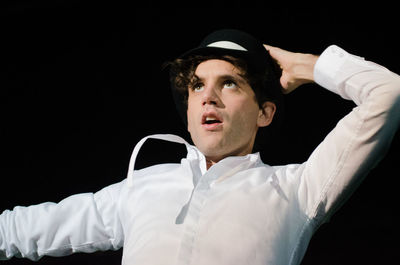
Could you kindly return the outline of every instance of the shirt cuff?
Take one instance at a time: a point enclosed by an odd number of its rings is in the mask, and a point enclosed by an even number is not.
[[[321,86],[339,95],[339,91],[337,91],[337,82],[335,79],[339,71],[350,55],[350,54],[341,48],[335,45],[331,45],[326,49],[324,51],[320,56],[315,65],[314,70],[314,81]]]

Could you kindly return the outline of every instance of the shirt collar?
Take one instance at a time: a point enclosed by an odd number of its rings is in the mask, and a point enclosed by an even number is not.
[[[196,163],[198,166],[202,175],[206,174],[206,172],[210,172],[214,176],[218,177],[218,182],[238,172],[249,168],[259,163],[262,163],[259,153],[249,154],[245,156],[235,156],[227,157],[223,159],[216,164],[211,167],[207,171],[206,165],[206,161],[205,157],[195,146],[191,145],[185,140],[181,137],[171,134],[153,134],[155,135],[150,135],[143,138],[137,143],[132,153],[129,164],[128,169],[127,179],[128,187],[132,187],[134,168],[136,158],[142,146],[147,139],[157,139],[184,144],[185,144],[188,152],[187,159],[192,163]]]

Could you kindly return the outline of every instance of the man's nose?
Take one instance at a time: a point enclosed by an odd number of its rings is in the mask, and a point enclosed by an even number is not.
[[[202,101],[202,105],[219,105],[220,101],[220,99],[217,93],[217,92],[213,86],[208,86],[210,87],[205,87],[204,89]]]

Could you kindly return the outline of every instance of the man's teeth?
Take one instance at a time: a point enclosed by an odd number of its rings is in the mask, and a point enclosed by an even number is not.
[[[212,117],[206,117],[205,122],[205,123],[210,124],[215,123],[219,123],[221,122],[217,119]]]

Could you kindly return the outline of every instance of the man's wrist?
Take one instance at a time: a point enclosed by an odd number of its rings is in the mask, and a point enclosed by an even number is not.
[[[296,79],[301,80],[302,84],[314,82],[315,81],[314,76],[314,68],[319,57],[319,56],[311,54],[299,54],[299,56],[296,69],[295,70]]]

